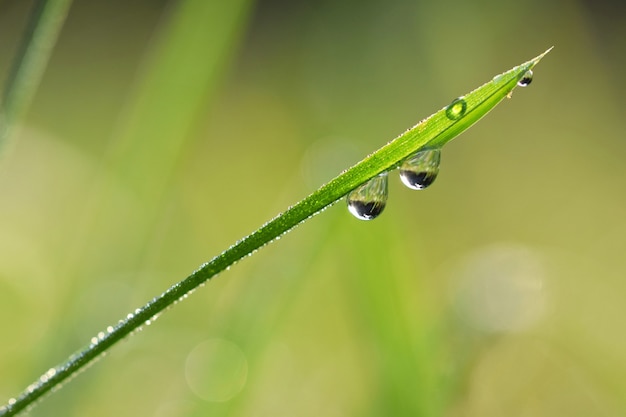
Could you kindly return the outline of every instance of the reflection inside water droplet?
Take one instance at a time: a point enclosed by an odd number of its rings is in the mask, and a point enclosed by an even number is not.
[[[400,178],[404,185],[411,189],[418,190],[424,189],[431,185],[438,175],[441,155],[441,151],[438,147],[437,149],[429,149],[418,152],[404,161],[399,169]]]
[[[465,113],[467,109],[467,104],[465,100],[461,97],[454,99],[446,109],[446,116],[452,120],[456,120],[462,117]]]
[[[518,86],[523,87],[525,87],[532,83],[533,78],[533,74],[532,70],[528,70],[518,82]]]
[[[358,219],[363,220],[371,220],[379,216],[385,208],[388,196],[388,173],[384,172],[358,187],[349,193],[346,199],[349,211]]]

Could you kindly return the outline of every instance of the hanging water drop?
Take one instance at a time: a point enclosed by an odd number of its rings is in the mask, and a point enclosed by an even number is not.
[[[438,148],[434,149],[429,149],[417,152],[402,163],[399,169],[400,178],[404,185],[415,190],[421,190],[426,188],[432,184],[438,175],[441,156],[441,150]]]
[[[388,196],[388,173],[384,172],[358,187],[349,193],[346,200],[350,213],[360,220],[371,220],[379,216],[385,208]]]
[[[523,87],[525,87],[532,83],[533,78],[533,74],[532,70],[528,70],[518,82],[518,86]]]
[[[449,119],[453,120],[457,120],[462,117],[465,113],[467,109],[467,104],[465,100],[461,97],[454,99],[446,109],[446,115]]]

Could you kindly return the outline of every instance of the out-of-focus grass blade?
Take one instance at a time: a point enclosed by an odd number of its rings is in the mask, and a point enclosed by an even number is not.
[[[6,146],[14,127],[20,120],[24,116],[39,84],[72,2],[71,0],[38,0],[34,6],[31,18],[21,46],[3,92],[0,104],[0,156]]]
[[[104,168],[90,195],[85,198],[86,208],[67,260],[68,274],[83,274],[91,268],[89,251],[102,252],[104,246],[110,245],[117,248],[119,244],[117,231],[132,227],[132,237],[126,241],[125,253],[139,266],[143,261],[142,252],[159,217],[163,213],[164,197],[169,189],[181,149],[192,135],[193,130],[212,97],[223,71],[237,47],[254,0],[182,0],[172,4],[132,89],[104,159]],[[141,215],[118,208],[115,204],[119,199],[119,185],[129,192]],[[97,247],[87,244],[95,236],[114,236]],[[116,178],[112,187],[110,178]]]
[[[176,162],[179,152],[217,83],[219,76],[232,54],[250,10],[251,0],[222,1],[218,0],[186,0],[177,3],[169,25],[156,40],[156,46],[122,116],[111,154],[110,167],[120,173],[125,183],[147,204],[154,204],[161,195]]]

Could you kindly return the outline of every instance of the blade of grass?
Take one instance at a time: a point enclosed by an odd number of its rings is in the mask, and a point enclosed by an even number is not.
[[[242,32],[243,23],[251,7],[252,0],[220,1],[188,0],[178,3],[168,28],[161,35],[143,74],[123,115],[108,163],[148,206],[156,205],[181,150],[211,94],[216,87],[220,76]]]
[[[28,26],[14,64],[7,80],[0,104],[0,155],[7,146],[14,127],[25,114],[39,84],[70,7],[72,0],[38,0],[34,6]]]
[[[167,308],[185,297],[206,281],[234,264],[321,211],[341,198],[353,189],[382,172],[395,167],[403,160],[422,148],[443,146],[481,118],[512,92],[519,80],[542,59],[549,50],[539,56],[495,77],[490,81],[464,96],[465,111],[451,119],[446,114],[449,107],[443,108],[387,144],[286,210],[203,265],[189,276],[150,301],[144,306],[129,314],[115,326],[93,338],[91,344],[70,357],[68,361],[46,372],[15,400],[11,401],[0,410],[0,416],[11,416],[23,410],[44,394],[57,386],[103,354],[112,346],[148,322],[152,322]]]
[[[90,267],[90,250],[95,249],[88,244],[92,235],[105,236],[113,225],[133,228],[133,237],[127,242],[126,253],[138,264],[145,260],[146,242],[150,241],[149,234],[154,232],[156,222],[161,214],[174,169],[179,160],[180,154],[218,85],[222,74],[243,32],[254,0],[185,0],[173,4],[160,31],[155,38],[151,49],[123,110],[112,141],[103,162],[103,167],[86,201],[83,217],[67,261],[67,274],[87,274]],[[142,207],[141,217],[129,219],[129,213],[113,210],[109,203],[114,200],[117,191],[108,187],[111,175],[119,179]],[[109,241],[116,246],[119,242]],[[96,251],[103,251],[99,246]]]

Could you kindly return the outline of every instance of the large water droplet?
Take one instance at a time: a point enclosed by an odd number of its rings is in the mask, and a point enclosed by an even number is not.
[[[352,191],[347,196],[347,203],[350,213],[360,220],[371,220],[379,216],[385,208],[388,196],[388,174],[385,172],[368,181]]]
[[[399,169],[400,178],[404,185],[411,189],[418,190],[424,189],[431,185],[438,175],[441,156],[441,151],[438,147],[437,149],[429,149],[418,152],[404,161],[401,165]]]
[[[454,99],[446,109],[446,116],[452,120],[456,120],[462,117],[465,113],[467,109],[467,104],[465,100],[461,97]]]
[[[533,74],[532,70],[528,70],[518,82],[518,86],[523,87],[525,87],[532,83],[533,78]]]

